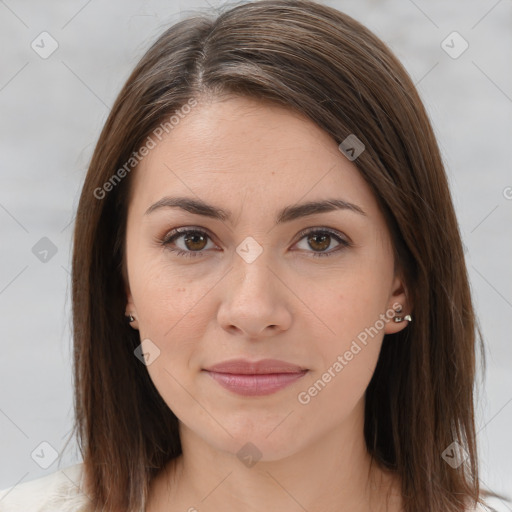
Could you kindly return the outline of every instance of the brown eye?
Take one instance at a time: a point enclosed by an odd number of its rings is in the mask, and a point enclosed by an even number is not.
[[[329,248],[331,241],[331,235],[327,234],[315,234],[308,236],[308,242],[311,248],[318,251],[323,251]]]
[[[206,245],[208,237],[199,232],[190,232],[190,233],[183,235],[183,240],[186,248],[192,251],[198,251],[203,249]]]
[[[196,229],[180,229],[182,228],[171,231],[160,243],[167,249],[175,253],[179,256],[187,256],[189,257],[202,256],[206,249],[210,238],[206,232]]]
[[[300,249],[306,250],[306,252],[312,252],[313,257],[331,256],[332,255],[339,252],[345,248],[350,247],[352,244],[341,235],[328,229],[312,229],[302,231],[299,235],[301,238],[297,245],[301,244],[303,239],[306,241]],[[328,250],[334,240],[336,244],[333,249]]]

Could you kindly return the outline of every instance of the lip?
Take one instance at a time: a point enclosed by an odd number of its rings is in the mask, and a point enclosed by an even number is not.
[[[273,393],[288,386],[305,375],[309,370],[299,366],[279,360],[271,359],[266,359],[252,362],[244,359],[237,359],[216,364],[208,368],[203,370],[222,386],[227,389],[237,394],[244,396],[261,396]]]
[[[244,359],[235,359],[215,364],[205,369],[205,370],[219,373],[246,375],[250,375],[294,373],[300,373],[307,369],[300,366],[276,359],[264,359],[257,361],[251,361]]]

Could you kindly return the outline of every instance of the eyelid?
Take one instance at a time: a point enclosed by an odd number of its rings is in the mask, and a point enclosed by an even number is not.
[[[312,227],[306,228],[300,231],[297,235],[297,242],[301,240],[304,236],[310,233],[323,232],[330,234],[340,239],[348,245],[346,246],[353,245],[352,242],[348,236],[332,228],[314,226]]]
[[[206,234],[213,241],[214,237],[208,229],[197,226],[184,226],[176,228],[166,232],[166,234],[162,237],[161,241],[166,242],[170,241],[174,236],[181,234],[186,234],[190,232],[198,232]]]
[[[196,233],[203,234],[216,245],[218,246],[214,239],[215,238],[208,229],[197,226],[184,226],[176,228],[169,231],[161,238],[157,238],[157,242],[164,247],[174,252],[185,252],[189,254],[195,255],[199,255],[205,252],[204,250],[198,251],[183,251],[180,249],[173,249],[169,247],[170,243],[184,235],[191,233]]]
[[[167,241],[171,239],[175,235],[179,233],[186,234],[191,231],[203,232],[209,236],[212,241],[216,237],[206,228],[192,225],[190,226],[186,226],[175,228],[171,230],[166,232],[164,236],[158,239],[162,241]],[[308,234],[312,232],[318,232],[323,231],[332,234],[341,238],[345,238],[347,243],[352,244],[352,242],[349,237],[342,233],[332,228],[317,226],[311,226],[300,231],[296,236],[298,241],[303,237]]]

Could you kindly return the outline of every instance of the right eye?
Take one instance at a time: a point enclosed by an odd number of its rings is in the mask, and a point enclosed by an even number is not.
[[[195,228],[177,228],[166,235],[161,244],[167,249],[175,253],[179,256],[190,257],[195,257],[202,254],[203,250],[207,248],[207,241],[211,240],[209,236],[205,231]],[[178,248],[171,246],[174,244],[178,245]],[[175,242],[180,241],[181,247]]]

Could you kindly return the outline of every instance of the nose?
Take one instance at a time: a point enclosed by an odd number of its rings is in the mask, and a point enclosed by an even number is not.
[[[239,256],[235,255],[233,266],[223,284],[222,292],[222,298],[217,317],[220,326],[231,334],[253,339],[272,336],[288,329],[293,321],[290,308],[290,292],[284,283],[283,277],[274,269],[275,265],[270,266],[264,251],[255,261],[249,263]]]

